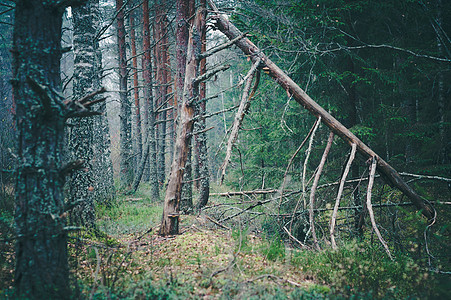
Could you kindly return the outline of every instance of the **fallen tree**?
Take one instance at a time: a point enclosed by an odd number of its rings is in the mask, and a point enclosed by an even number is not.
[[[280,85],[286,90],[289,95],[310,112],[318,118],[321,117],[322,122],[334,133],[350,145],[356,144],[357,150],[365,159],[376,159],[378,171],[390,185],[397,188],[404,193],[421,213],[429,219],[433,219],[434,215],[434,209],[430,204],[426,204],[420,196],[410,187],[404,182],[399,173],[359,139],[349,130],[313,100],[286,74],[274,63],[255,45],[247,37],[236,39],[243,36],[243,33],[237,28],[225,17],[221,14],[212,0],[207,0],[215,15],[211,19],[215,21],[215,27],[225,35],[230,40],[236,40],[235,45],[239,48],[255,63],[260,60],[260,67]]]

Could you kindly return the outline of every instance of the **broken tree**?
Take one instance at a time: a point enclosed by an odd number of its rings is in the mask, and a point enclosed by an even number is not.
[[[350,131],[306,94],[298,85],[275,64],[256,46],[247,38],[241,38],[234,43],[255,63],[258,59],[262,60],[260,64],[276,82],[284,88],[291,97],[317,117],[321,117],[324,124],[334,133],[350,145],[356,144],[358,152],[366,159],[375,158],[377,162],[377,169],[390,185],[396,187],[408,197],[417,209],[421,210],[422,214],[429,219],[434,218],[434,211],[433,207],[425,203],[419,195],[403,181],[397,171],[381,158],[371,149],[361,141]],[[212,18],[215,22],[215,27],[232,40],[243,35],[226,17],[220,13],[212,0],[207,0],[216,15]]]
[[[199,73],[200,60],[206,57],[201,55],[201,45],[200,28],[204,21],[202,19],[204,15],[200,9],[197,13],[189,34],[186,63],[182,102],[180,105],[180,119],[177,128],[177,136],[174,151],[174,156],[165,197],[164,207],[161,227],[159,232],[162,236],[177,234],[179,233],[179,216],[182,182],[192,137],[196,111],[196,105],[198,105],[199,95],[199,86],[202,81],[206,80],[217,73],[228,68],[230,66],[220,66],[200,76]]]

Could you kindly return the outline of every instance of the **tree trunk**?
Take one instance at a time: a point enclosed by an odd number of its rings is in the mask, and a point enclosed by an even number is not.
[[[133,173],[131,161],[131,124],[130,120],[131,116],[131,109],[127,91],[127,69],[126,50],[125,35],[124,14],[124,10],[122,8],[123,4],[123,0],[116,0],[116,10],[118,11],[117,18],[117,37],[119,60],[119,78],[120,112],[120,179],[122,187],[130,187],[131,183],[132,183]]]
[[[151,196],[155,202],[159,199],[159,188],[157,172],[155,125],[155,118],[153,93],[152,72],[152,62],[151,57],[150,36],[149,11],[148,1],[143,1],[143,50],[144,54],[143,59],[143,75],[145,88],[144,89],[144,118],[146,134],[146,139],[145,143],[146,147],[149,147],[149,158],[148,162],[149,166],[149,176],[151,187]],[[145,162],[143,168],[146,165]]]
[[[199,83],[194,80],[198,76],[199,70],[199,62],[197,57],[201,50],[200,39],[200,32],[199,32],[202,14],[197,13],[194,23],[190,31],[187,54],[185,77],[184,87],[180,113],[180,123],[177,130],[177,136],[173,160],[167,190],[166,192],[162,222],[160,229],[160,235],[171,235],[179,233],[179,213],[182,181],[190,145],[193,126],[193,118],[195,114],[195,110],[192,102],[198,98]]]
[[[189,35],[189,25],[192,24],[192,18],[190,22],[190,19],[194,13],[195,1],[183,0],[177,0],[176,7],[177,10],[176,15],[177,26],[176,37],[176,78],[175,91],[177,111],[180,114],[185,78],[187,51]],[[187,165],[184,172],[182,183],[182,193],[180,207],[183,212],[193,211],[192,196],[191,151],[191,148],[187,155]],[[176,124],[181,122],[178,118]],[[174,154],[173,161],[175,158],[175,152]]]
[[[379,173],[384,176],[388,183],[396,187],[402,191],[423,214],[427,219],[432,219],[434,215],[433,208],[425,204],[418,194],[404,182],[395,169],[394,169],[371,149],[361,141],[357,137],[319,105],[315,102],[289,77],[276,65],[256,46],[248,38],[243,38],[234,43],[254,62],[259,58],[261,59],[270,76],[290,94],[301,105],[317,117],[321,116],[323,123],[327,126],[337,135],[350,145],[356,143],[357,147],[357,151],[367,159],[376,156]],[[231,40],[243,34],[230,22],[218,12],[215,17],[216,23],[216,27]],[[211,7],[216,11],[216,7],[212,1],[208,0]]]
[[[133,84],[135,109],[136,131],[136,137],[137,155],[136,159],[139,163],[142,153],[142,149],[143,143],[142,145],[141,119],[140,104],[138,82],[137,55],[134,22],[135,16],[132,12],[129,17],[130,29],[130,38],[133,70],[132,69],[133,75]]]
[[[15,1],[15,18],[13,44],[13,90],[16,107],[16,123],[18,134],[17,154],[16,211],[15,215],[16,231],[16,263],[14,283],[18,297],[34,299],[64,299],[70,297],[69,276],[67,257],[67,232],[65,228],[64,200],[63,193],[64,178],[60,172],[63,162],[64,128],[66,117],[65,107],[60,96],[61,90],[60,70],[62,17],[65,9],[64,5],[58,5],[57,1],[20,1]]]
[[[202,134],[198,135],[195,135],[195,148],[194,178],[198,179],[202,177],[201,172],[202,165],[208,161],[202,161],[201,157],[201,152],[206,152],[206,134]],[[204,53],[206,52],[206,24],[201,24],[201,52]],[[201,82],[199,90],[199,99],[206,99],[206,82]],[[199,126],[194,131],[199,131],[205,129],[205,119],[202,119],[196,122],[195,126]],[[200,60],[200,75],[205,74],[206,70],[206,59]],[[199,114],[203,116],[206,112],[206,101],[202,101],[199,106]],[[206,20],[207,14],[207,6],[205,0],[201,0],[200,5],[203,10],[204,16],[204,20]],[[194,186],[196,190],[199,190],[201,184],[200,180],[194,181]],[[208,173],[208,166],[206,170]],[[208,198],[205,200],[208,201]]]

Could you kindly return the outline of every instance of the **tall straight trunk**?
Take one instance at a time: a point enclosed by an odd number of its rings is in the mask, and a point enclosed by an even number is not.
[[[158,170],[158,179],[161,185],[165,182],[165,177],[166,165],[165,161],[166,143],[166,122],[165,122],[167,114],[166,110],[164,110],[167,106],[166,102],[168,94],[168,68],[171,67],[167,65],[168,61],[168,50],[167,28],[168,24],[167,19],[167,8],[165,0],[158,0],[155,4],[155,14],[153,30],[154,30],[154,38],[156,45],[154,49],[155,57],[155,70],[157,86],[157,105],[163,109],[157,116],[157,120],[162,121],[157,127],[157,134],[158,164],[157,162]]]
[[[195,136],[197,153],[195,179],[196,179],[195,183],[199,191],[199,197],[197,205],[197,210],[203,207],[207,204],[209,196],[210,183],[208,163],[207,142],[207,135],[205,131]],[[206,24],[204,21],[201,25],[201,53],[206,53]],[[206,99],[206,82],[200,82],[199,99]],[[205,119],[200,119],[196,124],[195,131],[204,131],[206,126]],[[203,16],[202,20],[206,20],[207,8],[206,0],[200,0]],[[199,105],[198,112],[199,115],[204,115],[206,112],[206,101],[201,101]],[[206,73],[206,59],[200,60],[200,73],[201,75]]]
[[[201,51],[200,38],[200,25],[202,21],[202,14],[198,13],[190,32],[188,45],[183,95],[180,112],[180,123],[177,130],[177,136],[173,161],[171,167],[171,171],[167,188],[165,199],[162,221],[159,234],[165,236],[179,233],[179,218],[182,181],[186,165],[187,157],[191,141],[191,137],[193,128],[193,119],[195,114],[195,110],[192,99],[198,99],[199,83],[194,79],[198,77],[199,69],[199,62],[197,58]]]
[[[63,194],[64,176],[60,171],[63,166],[64,127],[66,119],[65,105],[60,97],[61,90],[60,70],[62,17],[65,9],[64,5],[59,5],[59,1],[33,1],[17,0],[15,4],[15,17],[13,41],[13,95],[16,106],[15,118],[18,136],[17,150],[18,160],[15,192],[16,204],[15,212],[16,238],[16,263],[14,284],[18,298],[37,299],[62,299],[70,297],[69,274],[67,255],[67,232],[65,228],[64,199]]]
[[[136,44],[135,31],[135,26],[134,22],[135,16],[132,12],[129,17],[130,31],[130,39],[132,59],[133,71],[132,69],[133,75],[133,83],[135,110],[135,116],[136,124],[135,122],[136,131],[137,159],[139,162],[142,154],[142,132],[140,104],[138,82],[138,69]]]
[[[144,94],[144,122],[146,133],[145,143],[146,147],[149,147],[148,161],[149,167],[149,178],[151,186],[151,195],[154,201],[159,200],[159,188],[157,172],[156,144],[155,127],[155,118],[153,94],[152,71],[151,49],[150,42],[150,32],[149,9],[148,0],[143,1],[143,53],[144,51],[143,62]]]
[[[185,0],[177,0],[176,7],[176,20],[177,24],[176,39],[176,68],[175,91],[175,96],[177,108],[177,111],[180,112],[183,95],[184,84],[185,80],[186,62],[190,22],[192,25],[192,16],[194,13],[195,1]],[[192,194],[192,182],[191,159],[191,149],[187,154],[187,165],[184,172],[182,186],[182,193],[180,207],[183,212],[187,212],[192,211],[193,207]],[[181,122],[177,119],[177,123]]]
[[[100,191],[103,187],[98,185],[99,179],[105,178],[97,178],[102,154],[101,151],[95,151],[95,148],[100,146],[103,139],[102,132],[98,132],[99,126],[103,120],[103,116],[98,116],[91,118],[80,118],[71,120],[71,125],[68,131],[67,149],[72,160],[81,159],[85,161],[84,169],[76,171],[69,177],[67,198],[70,204],[79,201],[83,201],[72,210],[70,214],[70,222],[74,225],[81,225],[93,228],[95,224],[95,201]],[[91,0],[84,6],[77,7],[73,8],[74,40],[73,38],[74,56],[73,98],[78,99],[94,92],[100,88],[100,80],[101,58],[98,54],[99,50],[98,43],[94,38],[97,31],[97,20],[99,13],[98,0]]]
[[[254,62],[260,59],[267,69],[269,75],[291,95],[300,104],[314,115],[318,117],[321,116],[323,123],[333,132],[351,146],[354,142],[357,146],[357,151],[365,158],[376,158],[379,172],[389,184],[398,188],[407,196],[408,196],[417,209],[421,211],[424,216],[431,220],[434,215],[433,209],[430,205],[425,203],[417,193],[404,182],[398,172],[360,140],[350,131],[306,94],[299,86],[276,65],[254,44],[247,38],[243,38],[235,42],[235,45],[243,51]],[[243,34],[233,24],[220,14],[212,0],[208,0],[209,5],[217,12],[214,18],[216,22],[215,26],[231,40],[239,37]]]
[[[116,0],[116,10],[118,11],[117,18],[117,37],[119,61],[119,85],[120,107],[120,180],[122,187],[130,187],[133,176],[133,171],[131,161],[132,140],[131,139],[131,108],[127,90],[127,71],[126,48],[125,35],[124,14],[124,10],[122,8],[123,4],[123,0]]]

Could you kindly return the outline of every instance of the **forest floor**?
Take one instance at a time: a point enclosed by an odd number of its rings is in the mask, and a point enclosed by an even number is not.
[[[151,204],[145,197],[125,197],[118,206],[100,211],[98,223],[100,230],[108,235],[101,238],[85,236],[77,237],[82,243],[71,243],[72,262],[77,265],[77,274],[84,296],[96,299],[114,297],[137,299],[170,298],[214,299],[271,298],[281,296],[286,297],[290,295],[295,298],[303,293],[328,292],[329,287],[317,283],[300,268],[290,263],[288,251],[280,243],[272,244],[254,234],[241,230],[225,230],[217,227],[204,216],[181,216],[181,235],[169,237],[160,237],[157,233],[162,211],[161,205]]]
[[[448,299],[451,292],[451,276],[436,274],[427,269],[427,263],[413,258],[418,249],[412,246],[410,253],[396,253],[394,261],[390,260],[378,243],[369,238],[359,241],[342,241],[338,250],[326,249],[319,251],[296,249],[277,234],[275,220],[262,220],[241,216],[222,224],[226,229],[216,224],[212,219],[224,212],[219,211],[181,217],[181,235],[160,238],[157,233],[162,213],[162,202],[151,201],[145,184],[136,195],[121,195],[110,205],[97,207],[97,229],[95,233],[84,230],[72,232],[69,237],[69,259],[74,295],[74,299],[324,299]],[[14,243],[0,243],[0,300],[11,294],[14,265]],[[8,241],[13,238],[12,214],[2,215],[0,238]],[[219,207],[227,201],[231,204],[234,199],[222,198],[211,198],[209,205]],[[252,219],[252,226],[242,224]],[[443,266],[446,271],[450,266]]]
[[[277,236],[268,236],[257,230],[242,225],[238,219],[229,230],[219,227],[205,214],[181,217],[181,235],[160,238],[157,233],[162,213],[162,203],[151,203],[145,187],[134,196],[120,196],[114,205],[107,207],[97,207],[98,229],[103,234],[95,236],[84,232],[77,233],[72,237],[69,248],[71,267],[77,280],[75,290],[79,291],[79,297],[93,299],[306,299],[358,299],[381,298],[389,299],[422,298],[434,298],[441,295],[449,295],[450,276],[437,278],[407,256],[396,257],[396,263],[387,258],[378,246],[352,242],[345,244],[338,250],[315,251],[294,249]],[[211,204],[229,200],[211,199]]]

